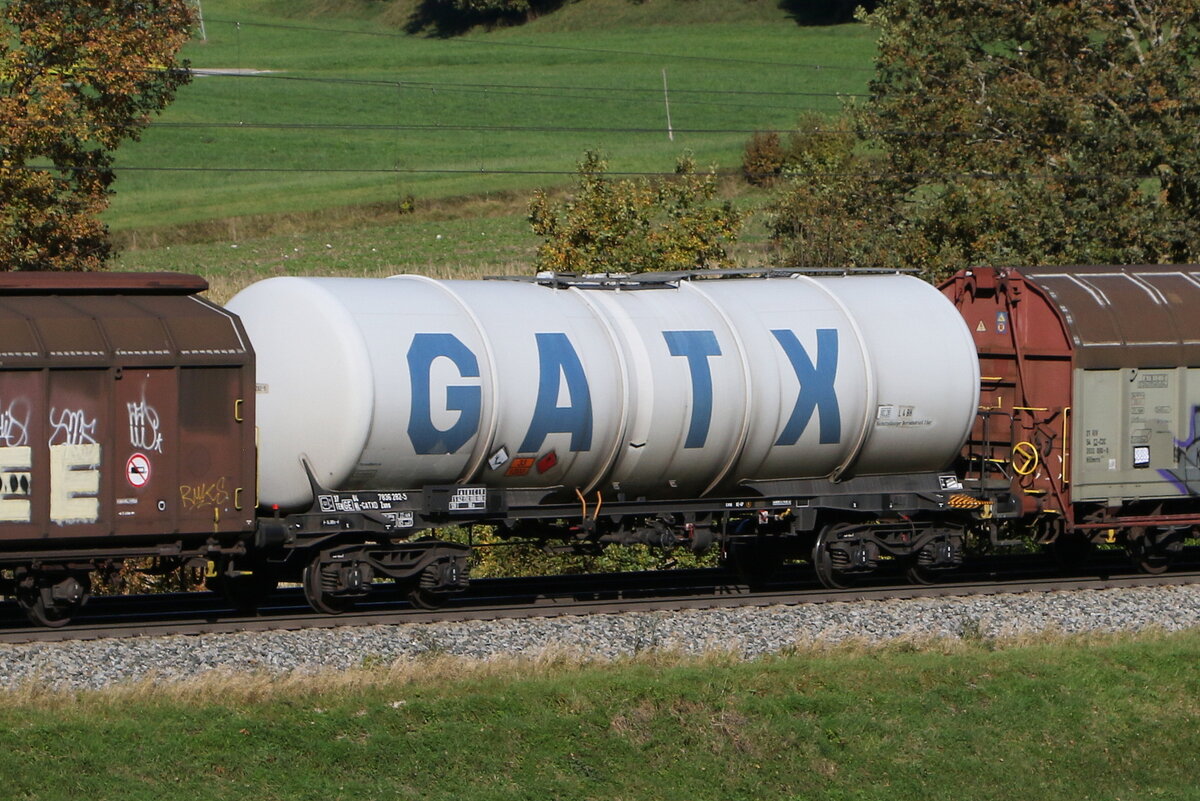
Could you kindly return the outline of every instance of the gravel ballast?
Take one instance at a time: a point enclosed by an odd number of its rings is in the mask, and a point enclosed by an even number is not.
[[[287,675],[383,665],[433,655],[479,660],[528,656],[534,658],[550,652],[592,659],[609,659],[657,650],[696,654],[712,651],[734,652],[750,659],[796,646],[850,641],[879,643],[896,640],[1007,638],[1044,633],[1102,633],[1151,629],[1174,631],[1200,626],[1200,585],[719,609],[356,627],[291,631],[136,638],[0,646],[0,687],[11,689],[30,683],[62,689],[92,689],[145,680],[148,675],[165,682],[195,679],[210,671]]]

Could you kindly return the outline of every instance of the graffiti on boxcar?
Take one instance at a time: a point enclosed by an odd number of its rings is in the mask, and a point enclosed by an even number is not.
[[[99,516],[99,498],[101,446],[94,442],[89,443],[61,444],[50,446],[50,515],[52,522],[63,524],[86,523],[95,522]]]
[[[58,524],[93,523],[99,518],[100,444],[55,445],[49,447],[49,463],[50,521]],[[33,489],[32,474],[32,448],[28,446],[0,447],[0,522],[19,523],[32,523],[31,493]]]
[[[15,447],[28,445],[28,433],[31,414],[31,407],[28,400],[23,398],[11,401],[0,413],[0,445],[7,447]]]
[[[130,443],[134,449],[162,453],[163,437],[160,431],[160,418],[155,408],[147,403],[144,398],[138,403],[127,403]]]
[[[52,428],[49,445],[73,445],[96,444],[95,438],[97,422],[95,418],[89,418],[86,412],[80,409],[73,410],[67,409],[59,411],[52,407],[49,420]]]
[[[1175,440],[1175,449],[1177,457],[1177,466],[1174,470],[1160,469],[1159,473],[1162,477],[1176,486],[1180,493],[1192,496],[1200,496],[1200,425],[1200,406],[1194,406],[1192,410],[1190,431],[1187,440]]]
[[[182,485],[179,488],[181,503],[184,510],[189,511],[221,506],[228,503],[230,496],[227,487],[227,477],[222,477],[215,482],[203,482],[198,484]]]
[[[49,518],[52,523],[63,525],[97,522],[100,515],[101,446],[96,442],[97,421],[82,410],[52,410],[49,417],[51,429],[48,446],[49,466]],[[10,403],[0,415],[0,523],[32,523],[33,463],[33,448],[29,445],[30,407],[29,401],[19,400]]]
[[[29,522],[31,518],[30,490],[31,486],[31,448],[25,444],[20,446],[0,447],[0,522]]]
[[[49,416],[51,431],[48,443],[50,454],[50,520],[59,524],[93,523],[99,518],[99,498],[101,447],[97,442],[97,420],[82,409],[59,409],[52,407]]]

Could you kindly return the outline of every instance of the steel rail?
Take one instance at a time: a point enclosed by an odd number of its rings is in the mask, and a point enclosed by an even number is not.
[[[820,587],[799,565],[764,590],[752,590],[726,570],[707,570],[474,581],[471,591],[438,610],[416,609],[395,597],[381,597],[339,616],[312,613],[298,590],[284,590],[271,597],[256,616],[237,615],[214,593],[110,597],[96,598],[77,624],[56,630],[28,626],[14,603],[0,604],[0,643],[64,642],[74,640],[267,631],[621,613],[913,599],[1179,585],[1200,583],[1200,566],[1190,564],[1174,573],[1143,575],[1125,565],[1106,566],[1090,575],[1049,575],[1044,562],[1029,562],[1017,578],[1000,580],[995,573],[977,571],[958,580],[928,585],[876,583],[836,590]]]

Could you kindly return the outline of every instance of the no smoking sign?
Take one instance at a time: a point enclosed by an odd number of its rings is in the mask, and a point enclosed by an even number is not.
[[[151,471],[151,466],[148,458],[143,454],[139,453],[135,453],[128,459],[126,470],[126,476],[130,485],[135,488],[140,488],[145,486],[149,482]]]

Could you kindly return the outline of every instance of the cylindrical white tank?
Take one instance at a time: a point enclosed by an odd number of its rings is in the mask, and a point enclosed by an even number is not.
[[[438,281],[410,275],[386,279],[276,278],[253,284],[227,305],[241,317],[257,352],[260,502],[290,508],[312,502],[301,459],[306,457],[323,485],[342,490],[400,490],[457,482],[512,487],[564,487],[585,492],[619,490],[629,497],[680,497],[732,490],[740,481],[921,472],[944,468],[959,451],[977,412],[979,376],[974,343],[961,316],[936,288],[901,274],[682,281],[654,288],[559,288],[514,281]]]

